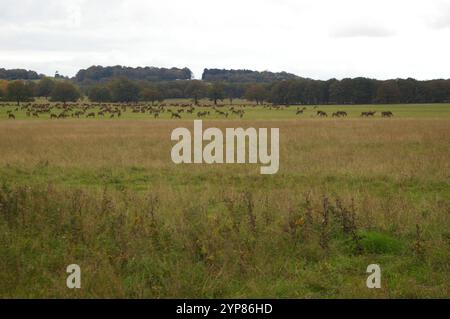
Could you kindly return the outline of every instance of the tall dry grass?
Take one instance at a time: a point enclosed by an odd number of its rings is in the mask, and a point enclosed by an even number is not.
[[[449,174],[450,156],[450,122],[445,119],[365,119],[331,120],[310,119],[275,121],[204,121],[204,127],[280,127],[280,172],[272,176],[259,175],[259,165],[174,165],[170,159],[170,132],[178,126],[193,127],[190,121],[0,121],[0,248],[0,295],[4,297],[361,297],[449,297],[449,287],[446,279],[450,266]],[[79,262],[83,273],[83,288],[77,292],[65,288],[65,265]],[[369,263],[379,263],[383,271],[383,289],[367,290],[365,269]]]

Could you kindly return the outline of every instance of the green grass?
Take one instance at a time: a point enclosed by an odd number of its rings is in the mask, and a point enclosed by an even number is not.
[[[275,120],[299,118],[315,118],[318,110],[322,110],[328,113],[328,117],[331,117],[332,113],[338,111],[347,111],[349,118],[359,118],[361,113],[370,110],[377,111],[375,118],[380,118],[382,111],[392,111],[395,117],[406,118],[446,118],[450,117],[450,104],[406,104],[342,105],[317,105],[316,108],[307,105],[304,114],[295,115],[298,106],[283,107],[279,109],[264,108],[253,104],[243,100],[236,100],[232,103],[236,108],[243,104],[253,106],[246,106],[244,120]],[[0,119],[8,119],[7,110],[13,111],[17,119],[24,119],[37,120],[39,118],[27,117],[25,111],[20,109],[16,111],[17,106],[13,103],[3,103],[0,107]],[[142,119],[155,120],[152,114],[132,113],[129,107],[127,112],[123,112],[121,119]],[[196,112],[211,110],[211,107],[197,107],[194,114],[181,113],[182,119],[197,119]],[[166,104],[175,103],[190,103],[190,101],[185,99],[173,99],[165,102]],[[213,110],[210,115],[205,117],[205,119],[223,119],[226,117],[216,114]],[[170,113],[165,112],[161,114],[158,120],[170,119]],[[236,120],[240,120],[239,116],[230,113],[228,119]],[[50,119],[50,114],[41,114],[39,119]],[[232,106],[225,101],[227,105],[220,108],[226,111]],[[109,120],[109,115],[102,117],[97,117],[94,119]],[[210,100],[199,101],[204,104],[211,104]],[[91,111],[99,112],[99,108],[94,108]],[[181,109],[178,107],[168,107],[171,109]],[[42,99],[37,103],[46,103]],[[55,111],[56,115],[60,111]],[[150,105],[148,102],[144,104]]]
[[[402,250],[403,246],[402,242],[388,235],[381,233],[371,231],[373,232],[365,232],[360,234],[361,238],[361,242],[360,243],[362,248],[366,253],[383,254],[394,254],[398,253]]]
[[[259,165],[174,165],[170,159],[170,131],[179,126],[192,127],[192,121],[160,119],[127,113],[119,120],[0,120],[0,297],[81,298],[105,297],[132,298],[241,298],[449,298],[448,274],[450,270],[450,147],[450,122],[447,105],[407,106],[391,107],[396,116],[391,119],[361,119],[356,116],[361,110],[386,108],[381,106],[322,107],[328,111],[336,109],[353,110],[349,119],[311,118],[309,113],[296,118],[292,110],[250,109],[243,119],[205,119],[204,126],[231,127],[280,127],[280,172],[271,176],[259,175]],[[79,263],[82,273],[82,289],[69,291],[66,286],[66,265]],[[367,289],[367,265],[377,263],[382,269],[382,289]],[[325,213],[329,222],[323,223]]]
[[[245,198],[233,193],[198,198],[194,203],[170,189],[154,191],[141,196],[125,190],[118,192],[108,190],[96,193],[83,190],[60,190],[49,186],[29,189],[12,189],[5,187],[1,190],[2,218],[0,224],[0,249],[2,272],[0,294],[4,297],[189,297],[195,298],[240,297],[330,298],[337,297],[448,297],[447,279],[449,254],[445,246],[438,247],[428,244],[425,257],[416,256],[413,249],[415,240],[412,228],[393,235],[383,235],[387,230],[373,221],[370,226],[381,230],[364,233],[361,240],[362,252],[355,252],[351,236],[343,234],[338,218],[331,218],[329,248],[325,249],[318,244],[321,235],[320,209],[314,208],[314,221],[310,229],[301,223],[291,223],[292,219],[301,219],[305,212],[297,205],[294,215],[278,210],[276,201],[270,200],[268,204],[259,204],[262,194],[254,194],[254,211],[249,211]],[[77,292],[65,289],[65,266],[74,262],[80,264],[83,272],[83,288]],[[380,263],[383,273],[383,290],[370,290],[365,287],[365,268],[372,263]],[[440,228],[425,236],[425,243],[432,243]],[[257,223],[253,226],[248,217],[255,213]],[[172,203],[168,193],[183,202]],[[319,198],[313,198],[313,206],[320,205]]]

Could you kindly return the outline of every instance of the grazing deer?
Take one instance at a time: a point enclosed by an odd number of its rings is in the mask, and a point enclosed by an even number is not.
[[[177,113],[172,113],[171,117],[172,119],[175,118],[181,119],[181,116]]]
[[[367,112],[363,112],[361,113],[361,117],[373,117],[375,115],[376,111],[369,111]]]
[[[347,115],[348,114],[344,111],[336,111],[338,112],[334,112],[332,115],[332,117],[346,117]]]
[[[15,115],[13,113],[9,113],[8,116],[9,119],[15,119]]]
[[[393,115],[394,114],[390,111],[385,111],[381,113],[382,117],[392,117]]]

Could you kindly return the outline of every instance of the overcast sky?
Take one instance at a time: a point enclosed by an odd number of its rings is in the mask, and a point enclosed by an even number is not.
[[[25,68],[51,75],[57,70],[64,75],[73,76],[78,69],[96,65],[112,65],[174,67],[189,67],[198,79],[204,68],[222,68],[285,71],[316,79],[322,79],[364,76],[381,79],[403,77],[414,77],[418,79],[450,78],[450,0],[218,0],[129,0],[125,1],[111,0],[0,0],[0,68]]]

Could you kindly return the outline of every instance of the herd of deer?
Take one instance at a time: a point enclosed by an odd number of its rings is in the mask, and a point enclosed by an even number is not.
[[[131,111],[132,113],[151,114],[155,119],[159,118],[160,114],[165,112],[170,113],[170,118],[176,118],[181,119],[181,113],[191,114],[196,114],[199,119],[211,115],[211,111],[226,118],[231,114],[238,115],[241,119],[245,114],[244,105],[234,106],[225,109],[223,105],[212,106],[206,111],[199,110],[195,113],[196,107],[192,104],[169,103],[171,104],[162,103],[158,105],[119,103],[73,103],[67,104],[57,103],[53,104],[49,103],[40,104],[36,103],[28,103],[11,110],[7,110],[8,118],[15,119],[16,115],[12,112],[25,111],[28,117],[34,117],[38,118],[43,115],[47,114],[50,119],[78,118],[82,117],[91,118],[99,117],[120,118],[123,112]],[[206,107],[210,105],[198,105],[198,107]],[[218,109],[223,107],[224,110]]]
[[[332,113],[332,117],[347,117],[348,115],[349,114],[345,111],[337,111]],[[361,112],[361,117],[373,117],[376,113],[376,111],[368,111],[364,112]],[[316,116],[319,117],[328,117],[328,116],[327,112],[321,110],[317,110],[316,112]],[[394,116],[392,112],[390,111],[382,111],[381,114],[382,117],[392,117]],[[296,115],[303,114],[304,112],[307,108],[305,107],[301,108],[297,107],[296,114]],[[316,107],[318,106],[313,106],[313,110],[318,108]],[[280,109],[276,107],[275,107],[275,109]]]
[[[226,107],[226,105],[219,104],[214,106],[208,105],[198,105],[196,106],[191,103],[161,103],[157,105],[122,103],[69,103],[65,104],[61,103],[28,103],[11,110],[7,110],[8,118],[13,120],[17,116],[12,112],[25,111],[26,116],[38,118],[43,115],[48,115],[50,119],[78,118],[82,117],[89,118],[102,118],[106,117],[113,118],[120,118],[124,112],[130,111],[133,113],[149,114],[155,118],[159,118],[161,113],[165,112],[170,113],[170,119],[182,119],[182,113],[190,114],[194,114],[199,118],[210,116],[212,112],[227,119],[230,115],[234,115],[243,118],[245,114],[245,108],[249,106],[243,104]],[[344,111],[332,112],[332,117],[346,117],[349,115]],[[361,113],[360,117],[373,117],[377,111],[367,111]],[[283,106],[266,104],[262,107],[277,110],[281,110]],[[316,110],[316,117],[328,117],[327,113],[321,110]],[[296,116],[302,114],[308,109],[305,107],[295,109]],[[392,111],[384,111],[380,113],[382,117],[393,117]],[[203,107],[203,110],[196,110],[196,107]],[[315,110],[317,106],[311,108]]]
[[[346,117],[348,116],[347,112],[343,111],[332,112],[332,117]],[[376,113],[376,111],[367,111],[365,112],[361,112],[360,118],[361,117],[373,117]],[[393,117],[393,113],[390,111],[384,111],[380,113],[382,117]],[[321,117],[327,117],[328,115],[326,112],[319,110],[316,112],[316,116]],[[304,112],[303,111],[298,109],[296,114],[300,114]]]

